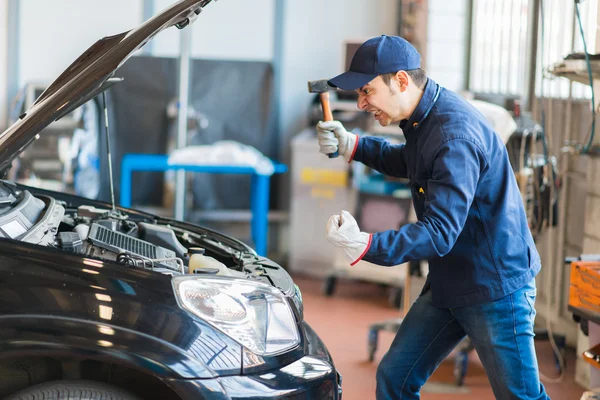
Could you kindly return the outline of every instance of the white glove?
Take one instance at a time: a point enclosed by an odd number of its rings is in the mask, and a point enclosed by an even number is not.
[[[342,211],[341,215],[333,215],[328,221],[326,228],[326,238],[334,245],[341,248],[344,252],[353,266],[363,258],[370,246],[371,242],[371,234],[361,232],[356,221],[348,211]]]
[[[354,153],[358,139],[357,135],[347,132],[343,125],[338,121],[329,121],[325,122],[321,121],[317,125],[317,134],[320,147],[320,153],[329,154],[339,151],[339,153],[346,161],[350,162]]]

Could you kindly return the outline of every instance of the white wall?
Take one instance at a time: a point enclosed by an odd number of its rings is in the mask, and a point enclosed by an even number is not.
[[[128,30],[143,22],[143,0],[106,0],[100,5],[97,0],[55,0],[51,1],[21,0],[19,31],[21,46],[19,50],[19,85],[32,81],[48,82],[52,80],[82,52],[100,38]],[[193,32],[192,45],[192,57],[200,58],[256,60],[271,61],[273,57],[274,0],[229,0],[209,4],[191,28]],[[171,27],[153,39],[152,54],[157,56],[178,57],[180,31]],[[177,0],[154,0],[153,15],[173,4]],[[7,1],[0,1],[3,8]],[[95,15],[90,18],[91,10]],[[3,61],[2,68],[7,64]]]
[[[275,0],[226,0],[209,3],[192,26],[192,58],[272,61],[273,56],[274,19],[275,13]],[[162,33],[153,39],[152,55],[166,57],[176,57],[179,53],[179,29],[170,29]],[[175,0],[155,0],[154,14],[172,4]]]
[[[373,36],[396,33],[397,0],[379,0],[377,7],[363,0],[305,0],[285,2],[282,69],[281,126],[286,137],[298,131],[306,122],[306,116],[311,98],[306,89],[306,80],[332,77],[343,70],[344,51],[343,42],[349,38],[365,39]],[[21,45],[19,49],[19,85],[32,81],[50,82],[83,51],[99,38],[127,30],[142,22],[144,0],[105,0],[101,5],[95,0],[55,0],[51,2],[35,0],[21,0],[19,31]],[[198,58],[255,60],[272,61],[274,56],[274,34],[275,0],[227,0],[209,4],[193,25],[192,56]],[[179,30],[172,28],[153,39],[152,55],[176,57],[179,52]],[[153,15],[171,4],[176,0],[155,0]],[[95,17],[89,17],[91,10]],[[7,63],[0,63],[3,69]]]
[[[7,123],[6,116],[8,105],[6,98],[7,96],[7,68],[8,64],[7,55],[8,17],[8,1],[0,1],[0,132],[4,130]]]
[[[281,126],[286,139],[299,132],[307,124],[307,114],[312,97],[307,90],[307,80],[331,78],[344,71],[344,41],[348,39],[358,39],[363,40],[383,34],[396,35],[397,11],[397,0],[378,0],[376,6],[371,1],[359,0],[304,0],[300,1],[286,1],[282,70],[281,119]],[[287,142],[281,144],[287,147]]]
[[[461,90],[465,87],[466,59],[468,33],[467,28],[468,0],[429,0],[428,40],[427,47],[427,62],[426,69],[429,76],[444,87],[453,90]]]
[[[142,0],[104,0],[100,3],[96,0],[54,0],[50,1],[30,0],[21,0],[20,7],[19,33],[20,37],[19,60],[19,86],[29,81],[50,82],[55,78],[77,57],[97,40],[105,36],[117,34],[135,27],[142,22]]]
[[[343,71],[344,53],[343,41],[351,38],[361,40],[382,34],[396,34],[398,0],[378,0],[377,7],[363,0],[304,0],[300,1],[285,1],[283,43],[281,110],[280,122],[284,137],[289,137],[304,127],[311,97],[306,90],[306,80],[329,78]],[[127,30],[142,22],[144,0],[105,0],[101,5],[95,0],[55,0],[51,2],[36,0],[21,0],[20,29],[19,85],[31,80],[42,81],[52,80],[77,56],[99,38]],[[209,4],[193,25],[192,56],[198,58],[255,60],[272,61],[274,56],[274,36],[275,0],[227,0]],[[449,89],[463,89],[465,68],[467,0],[429,0],[430,19],[428,23],[427,73]],[[179,52],[179,30],[172,28],[153,39],[152,55],[176,57]],[[0,59],[0,99],[4,99],[5,88],[6,60]],[[155,0],[153,15],[171,4],[176,0]],[[4,30],[0,28],[0,57],[5,57],[6,51],[2,51]],[[1,7],[6,8],[6,1],[0,1]],[[91,10],[95,17],[89,17]]]
[[[344,56],[343,41],[349,38],[365,39],[373,36],[396,33],[397,0],[378,0],[377,7],[363,0],[305,0],[301,1],[285,1],[282,72],[281,115],[281,127],[286,138],[298,131],[305,123],[311,97],[306,91],[306,80],[329,78],[342,71]],[[20,37],[19,86],[28,81],[50,81],[97,39],[127,30],[142,22],[144,0],[104,0],[101,5],[95,0],[21,0],[19,31]],[[192,56],[198,58],[260,60],[271,61],[274,56],[274,32],[275,0],[227,0],[209,4],[193,25]],[[427,47],[426,68],[429,75],[449,89],[460,89],[464,86],[467,0],[429,0],[430,19],[428,25],[429,41]],[[179,30],[172,28],[154,38],[152,50],[154,55],[176,57],[179,51]],[[6,85],[6,23],[0,23],[0,101],[5,101]],[[157,13],[176,0],[155,0],[153,14]],[[0,18],[6,15],[7,1],[0,1]],[[0,108],[0,127],[3,119],[5,107]]]

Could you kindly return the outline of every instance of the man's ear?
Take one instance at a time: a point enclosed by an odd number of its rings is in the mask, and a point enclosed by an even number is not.
[[[401,70],[396,73],[396,74],[395,78],[398,83],[401,92],[407,90],[409,83],[409,77],[405,70]]]

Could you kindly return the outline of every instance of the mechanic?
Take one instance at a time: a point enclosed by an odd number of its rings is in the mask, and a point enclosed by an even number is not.
[[[382,35],[368,40],[355,53],[348,71],[330,80],[329,85],[346,90],[357,90],[359,109],[372,113],[381,126],[399,123],[406,140],[406,144],[392,144],[381,138],[356,135],[347,131],[339,121],[319,122],[317,127],[320,152],[327,154],[337,151],[349,162],[356,160],[388,176],[408,178],[418,222],[401,226],[398,230],[373,233],[361,232],[355,219],[346,210],[328,220],[325,237],[333,244],[343,250],[352,266],[361,260],[384,266],[393,266],[413,260],[428,260],[429,272],[424,289],[405,317],[390,348],[379,365],[377,373],[377,399],[418,399],[420,389],[437,367],[461,340],[468,335],[480,358],[497,399],[542,399],[548,397],[540,380],[534,345],[535,277],[542,265],[530,232],[519,191],[505,145],[482,115],[465,100],[426,76],[420,65],[421,57],[410,43],[399,37]]]

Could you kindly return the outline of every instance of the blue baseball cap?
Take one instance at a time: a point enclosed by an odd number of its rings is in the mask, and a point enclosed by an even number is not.
[[[400,70],[411,70],[420,68],[421,62],[421,57],[417,50],[406,40],[397,36],[392,36],[382,35],[368,40],[361,45],[353,56],[349,70],[339,75],[328,81],[330,85],[346,90],[355,90],[365,85],[379,75],[396,72]]]

